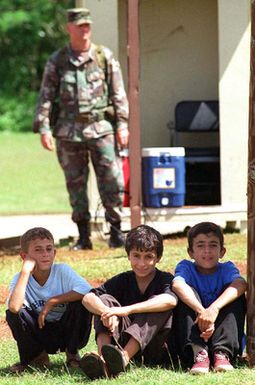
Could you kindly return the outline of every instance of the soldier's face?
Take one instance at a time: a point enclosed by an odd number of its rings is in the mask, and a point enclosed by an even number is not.
[[[87,23],[76,25],[72,23],[68,23],[67,26],[67,30],[69,34],[71,41],[74,42],[78,43],[79,42],[83,42],[90,41],[91,35],[91,25]]]

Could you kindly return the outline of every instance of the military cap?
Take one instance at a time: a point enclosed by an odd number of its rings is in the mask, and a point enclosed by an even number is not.
[[[83,23],[91,24],[92,22],[92,21],[89,9],[85,8],[75,8],[67,10],[67,16],[68,22],[72,23],[76,25],[85,24]]]

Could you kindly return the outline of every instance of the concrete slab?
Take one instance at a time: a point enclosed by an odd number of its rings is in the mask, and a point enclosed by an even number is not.
[[[244,233],[247,229],[247,211],[245,205],[232,205],[230,206],[190,206],[166,208],[143,208],[142,217],[142,222],[154,227],[164,235],[184,231],[188,228],[201,221],[211,221],[216,223],[223,228],[230,227],[234,229],[238,229]],[[71,219],[70,213],[66,214],[46,215],[0,216],[0,240],[10,238],[19,237],[30,228],[35,227],[44,227],[49,229],[52,233],[57,244],[61,239],[74,238],[78,237],[77,227]],[[97,216],[92,211],[92,218],[91,222],[92,230],[92,237],[106,240],[109,232],[109,226],[105,222],[103,212],[97,212]],[[122,229],[125,233],[130,230],[130,208],[124,208],[122,214]]]
[[[76,225],[71,220],[70,214],[66,214],[52,215],[41,215],[7,216],[0,216],[0,239],[3,239],[15,237],[19,237],[25,232],[29,229],[33,227],[44,227],[51,231],[53,235],[56,242],[59,242],[60,239],[71,237],[77,237],[78,233]]]

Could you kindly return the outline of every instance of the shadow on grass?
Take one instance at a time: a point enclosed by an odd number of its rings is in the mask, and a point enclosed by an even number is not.
[[[86,376],[83,371],[79,368],[70,368],[64,363],[58,362],[60,363],[51,363],[49,368],[43,368],[36,366],[29,366],[23,371],[19,373],[10,371],[11,366],[6,367],[4,368],[0,368],[0,377],[21,377],[27,375],[34,375],[43,376],[44,378],[49,377],[55,377],[53,378],[62,377],[63,375],[67,376],[71,375],[72,379],[77,378],[77,382],[81,383],[80,382],[82,378],[82,382],[86,383],[90,381]]]

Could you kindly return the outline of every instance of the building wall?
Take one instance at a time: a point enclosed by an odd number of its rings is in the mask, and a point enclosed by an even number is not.
[[[140,24],[141,40],[140,44],[141,60],[141,112],[142,146],[165,146],[170,145],[170,136],[167,124],[170,120],[170,125],[174,126],[174,110],[177,103],[182,100],[211,99],[218,99],[218,77],[217,0],[140,0]],[[122,28],[126,24],[126,0],[120,0],[120,24]],[[120,29],[120,55],[125,55],[126,28]]]
[[[118,47],[119,43],[118,38],[118,5],[117,7],[118,0],[85,0],[84,3],[85,6],[90,9],[93,20],[92,31],[93,32],[92,39],[95,43],[106,45],[108,47],[114,52],[115,56],[118,56]]]
[[[142,147],[153,147],[170,146],[170,136],[167,123],[174,127],[174,107],[181,100],[220,99],[220,137],[221,159],[221,186],[222,206],[235,205],[246,207],[247,163],[248,119],[250,14],[250,0],[140,0],[140,29],[141,39],[140,43],[141,63],[141,137]],[[93,32],[94,40],[109,46],[119,57],[127,85],[127,0],[86,0],[86,5],[90,8],[94,19]]]
[[[219,68],[220,76],[219,80],[220,110],[220,123],[221,127],[220,136],[221,160],[221,185],[222,205],[242,204],[246,206],[247,200],[246,196],[247,186],[248,140],[249,76],[250,58],[249,60],[250,48],[250,0],[218,0],[219,14]]]

